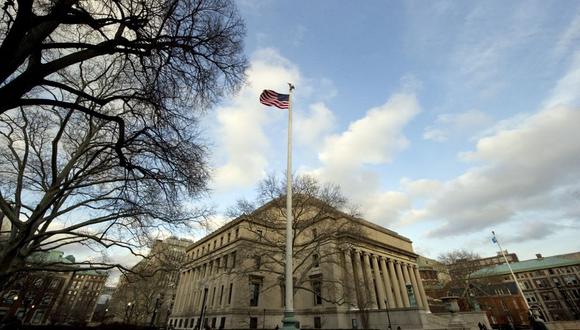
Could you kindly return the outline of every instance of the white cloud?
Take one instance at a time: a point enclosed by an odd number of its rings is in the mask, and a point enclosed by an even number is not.
[[[258,50],[252,57],[250,67],[247,72],[248,82],[229,105],[217,109],[217,115],[218,125],[217,134],[220,146],[225,154],[226,162],[215,170],[213,185],[218,189],[226,189],[236,187],[248,187],[264,177],[268,163],[267,153],[270,145],[264,131],[266,125],[283,114],[272,111],[264,111],[264,107],[258,104],[259,95],[263,89],[273,89],[279,91],[288,90],[287,82],[292,82],[299,85],[301,81],[301,76],[297,67],[273,49]]]
[[[570,67],[565,75],[559,80],[557,84],[551,92],[551,96],[544,102],[544,108],[548,108],[560,105],[575,106],[580,106],[580,93],[578,92],[580,84],[580,50],[578,50],[574,56]]]
[[[555,49],[555,53],[557,57],[562,57],[569,49],[577,47],[580,41],[580,13],[578,13],[571,22],[568,27],[561,35],[557,42]]]
[[[461,83],[478,89],[480,94],[489,96],[504,86],[505,82],[503,77],[510,64],[509,60],[512,55],[522,50],[524,46],[534,41],[533,35],[542,31],[543,17],[544,12],[542,8],[533,4],[517,4],[508,14],[502,13],[497,13],[497,7],[489,3],[482,2],[473,8],[465,17],[455,44],[457,45],[451,52],[450,58],[453,66],[458,68]]]
[[[533,210],[541,211],[548,207],[554,207],[554,199],[562,199],[561,195],[549,195],[560,187],[580,179],[580,146],[577,142],[580,138],[580,111],[576,109],[557,107],[543,110],[525,119],[518,127],[498,131],[495,135],[483,138],[478,141],[475,150],[461,155],[465,160],[483,162],[483,166],[471,168],[462,175],[445,183],[440,194],[429,202],[427,209],[430,218],[446,220],[444,224],[432,231],[431,235],[440,236],[475,231],[488,227],[492,224],[506,222]],[[561,210],[565,209],[566,205],[558,205]]]
[[[389,163],[394,155],[408,146],[409,142],[402,132],[404,127],[420,110],[418,103],[414,95],[404,94],[396,94],[381,106],[370,109],[364,117],[350,124],[347,130],[341,134],[331,136],[327,139],[323,148],[319,155],[321,162],[328,167],[338,167],[345,170],[352,170],[366,164],[382,164]]]
[[[376,222],[382,225],[392,224],[400,218],[406,210],[410,209],[411,205],[411,201],[407,195],[401,192],[395,191],[388,191],[384,192],[379,192],[368,195],[362,203],[365,218]]]
[[[404,211],[410,208],[410,203],[407,196],[400,192],[394,191],[381,191],[379,174],[366,166],[381,165],[390,163],[396,154],[408,147],[409,142],[402,132],[404,128],[421,110],[414,94],[395,94],[389,98],[387,102],[380,106],[368,110],[364,117],[351,123],[344,132],[328,136],[318,156],[322,166],[309,172],[325,181],[339,184],[354,203],[360,205],[362,211],[365,218],[384,225],[395,222]]]
[[[330,133],[330,132],[334,127],[336,119],[333,113],[328,109],[324,103],[320,102],[311,105],[308,113],[298,112],[296,113],[296,123],[294,131],[294,135],[297,141],[305,145],[315,146],[320,144],[323,137]]]
[[[459,113],[453,113],[442,114],[437,117],[434,124],[426,128],[423,134],[423,139],[430,140],[437,142],[446,142],[449,138],[468,134],[472,134],[491,124],[492,120],[490,116],[479,110],[470,110],[470,111]]]
[[[419,198],[424,197],[429,197],[433,196],[441,190],[442,186],[442,182],[435,180],[427,179],[411,180],[407,178],[403,178],[400,183],[401,186],[410,196]]]

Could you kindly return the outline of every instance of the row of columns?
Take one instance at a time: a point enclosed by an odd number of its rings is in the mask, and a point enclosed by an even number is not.
[[[228,264],[221,268],[214,259],[214,261],[182,272],[176,290],[176,299],[174,303],[173,312],[174,315],[191,314],[201,314],[205,289],[207,290],[205,306],[209,309],[220,303],[219,299],[222,299],[220,307],[229,302],[227,300],[229,295],[234,295],[230,292],[235,285],[230,286],[229,277],[226,273]],[[219,263],[223,262],[222,258]]]
[[[344,281],[346,290],[345,297],[348,303],[361,309],[410,308],[411,304],[407,290],[407,284],[412,286],[418,308],[428,310],[427,298],[416,265],[393,259],[368,253],[360,250],[347,250],[344,252],[345,264]]]

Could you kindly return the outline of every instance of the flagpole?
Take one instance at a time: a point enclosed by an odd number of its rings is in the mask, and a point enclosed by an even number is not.
[[[283,321],[283,329],[296,329],[296,320],[294,319],[293,296],[293,225],[292,202],[292,93],[295,87],[289,82],[288,117],[288,135],[287,158],[287,172],[286,211],[287,216],[286,223],[286,238],[285,273],[285,309]]]
[[[517,288],[521,295],[528,311],[528,314],[530,311],[530,307],[527,301],[523,291],[518,281],[504,252],[504,251],[501,246],[499,240],[498,240],[494,231],[492,231],[494,241],[498,246],[500,248],[500,252],[502,255],[509,269],[514,281],[515,281]]]

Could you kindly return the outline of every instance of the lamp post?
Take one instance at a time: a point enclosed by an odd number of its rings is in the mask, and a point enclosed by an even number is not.
[[[132,306],[133,306],[132,302],[128,302],[126,307],[125,314],[125,323],[129,323],[129,312],[130,308],[132,311]]]
[[[150,323],[150,327],[153,327],[154,325],[155,318],[159,307],[160,295],[160,293],[158,293],[156,299],[153,312]]]
[[[16,294],[13,298],[13,305],[15,305],[15,313],[17,320],[18,318],[18,312],[19,306],[17,306],[19,298],[20,297]]]
[[[384,300],[385,304],[385,308],[387,313],[388,321],[388,329],[391,330],[392,330],[392,327],[391,322],[388,302],[386,298]]]

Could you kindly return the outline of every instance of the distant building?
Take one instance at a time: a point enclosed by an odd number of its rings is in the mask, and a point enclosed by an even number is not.
[[[505,261],[500,250],[495,256],[475,259],[460,259],[451,264],[447,266],[450,274],[451,278],[463,277],[479,269],[495,265],[505,264]],[[516,253],[509,253],[506,249],[504,252],[507,260],[511,263],[519,261]]]
[[[96,323],[102,323],[107,321],[107,320],[111,299],[113,295],[116,288],[111,286],[105,286],[102,290],[97,300],[94,312],[92,317],[91,322]]]
[[[10,236],[11,224],[5,217],[3,213],[0,210],[0,241],[4,240],[5,238]]]
[[[84,271],[71,265],[70,271],[63,272],[51,271],[32,271],[24,273],[9,286],[0,292],[0,320],[10,317],[16,317],[27,324],[37,325],[74,322],[81,323],[88,321],[95,305],[92,297],[99,292],[101,286],[92,284],[94,282],[104,283],[107,277],[107,273],[90,271]],[[74,263],[74,257],[66,256],[60,251],[52,251],[44,253],[35,253],[27,260],[35,264],[60,264],[64,266]],[[88,278],[89,275],[99,279]]]
[[[131,272],[122,275],[111,299],[108,313],[105,317],[107,321],[121,322],[140,325],[151,325],[158,326],[165,325],[172,308],[175,297],[179,269],[185,261],[186,249],[194,241],[171,237],[164,240],[155,240],[148,256],[132,267]]]
[[[447,312],[447,306],[439,299],[449,294],[446,291],[447,285],[451,280],[448,268],[445,264],[423,256],[418,256],[417,262],[421,279],[427,296],[429,307],[432,312]]]
[[[580,319],[580,253],[573,253],[548,257],[538,254],[536,259],[527,260],[516,262],[510,264],[524,293],[525,298],[532,309],[538,311],[545,321],[574,320]],[[479,281],[483,280],[506,285],[511,285],[512,289],[508,292],[496,292],[495,296],[516,295],[515,284],[507,266],[503,264],[484,268],[472,274],[472,278]],[[497,318],[501,311],[492,313],[492,317]],[[482,309],[487,307],[484,302]],[[520,306],[520,310],[526,307]]]
[[[57,323],[80,324],[86,324],[91,321],[98,299],[108,277],[108,273],[100,271],[90,270],[78,271],[74,272],[68,286],[65,291],[63,299],[54,313],[54,317]]]

